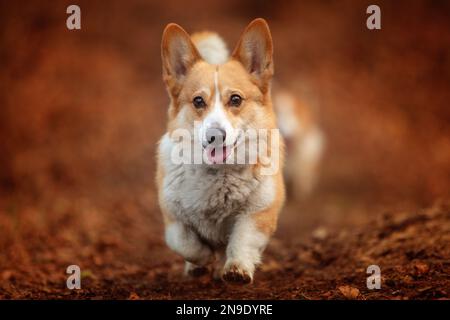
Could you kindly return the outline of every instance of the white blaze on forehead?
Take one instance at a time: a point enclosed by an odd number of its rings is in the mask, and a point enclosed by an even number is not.
[[[216,107],[220,104],[221,106],[220,92],[218,84],[218,71],[216,70],[214,74],[214,78],[215,96],[215,107]]]
[[[235,138],[234,129],[225,112],[221,97],[219,86],[219,75],[217,69],[214,74],[214,94],[213,105],[211,110],[204,119],[200,129],[201,131],[200,138],[201,136],[203,141],[206,141],[206,131],[210,128],[220,128],[226,131],[226,138],[225,143],[228,145],[235,143]]]

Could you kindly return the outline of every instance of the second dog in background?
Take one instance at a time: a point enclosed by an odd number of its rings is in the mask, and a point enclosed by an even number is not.
[[[308,196],[313,192],[318,180],[321,160],[324,152],[325,138],[323,133],[319,125],[317,117],[310,106],[305,103],[296,95],[289,91],[282,89],[274,90],[273,101],[274,108],[277,115],[278,126],[285,141],[286,149],[286,158],[284,170],[285,181],[287,189],[288,198],[303,198]]]

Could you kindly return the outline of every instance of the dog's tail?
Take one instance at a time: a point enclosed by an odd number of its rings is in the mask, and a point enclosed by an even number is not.
[[[217,33],[206,31],[202,32],[194,33],[191,37],[200,54],[204,60],[211,64],[223,64],[228,60],[229,56],[229,52],[225,42]]]

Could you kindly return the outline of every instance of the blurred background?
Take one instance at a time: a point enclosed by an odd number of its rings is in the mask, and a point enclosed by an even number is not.
[[[382,30],[371,31],[366,28],[366,8],[374,1],[237,1],[85,1],[79,0],[82,30],[71,31],[66,28],[66,8],[74,1],[0,1],[0,275],[3,279],[44,276],[47,285],[58,266],[75,261],[89,265],[120,267],[124,270],[142,262],[149,266],[175,259],[162,241],[162,219],[157,205],[154,180],[156,143],[165,130],[168,98],[161,79],[160,40],[166,23],[177,22],[189,32],[212,30],[219,32],[232,49],[246,25],[255,17],[268,19],[274,40],[276,80],[310,106],[326,136],[326,148],[317,189],[306,199],[291,199],[281,217],[278,238],[288,242],[301,240],[318,230],[330,230],[362,224],[385,208],[416,208],[449,198],[450,174],[450,1],[375,1],[381,8]],[[25,287],[32,293],[35,283]]]

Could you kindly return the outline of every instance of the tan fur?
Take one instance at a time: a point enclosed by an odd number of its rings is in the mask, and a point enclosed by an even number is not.
[[[230,59],[221,65],[212,65],[202,59],[191,38],[182,28],[174,24],[169,24],[164,31],[162,44],[163,76],[171,101],[168,112],[167,132],[170,133],[179,128],[192,129],[192,123],[206,118],[212,111],[216,95],[220,93],[220,101],[224,108],[227,120],[236,128],[257,128],[273,129],[277,128],[276,116],[272,107],[270,81],[273,73],[272,50],[272,41],[266,22],[260,18],[250,24],[244,32]],[[273,199],[270,205],[262,210],[249,213],[247,217],[253,221],[257,231],[268,238],[275,231],[278,217],[285,197],[282,169],[284,148],[281,142],[280,168],[273,176]],[[165,170],[166,163],[159,147],[156,179],[159,192],[159,200],[166,228],[181,222],[170,208],[174,206],[168,202],[164,182],[168,174]],[[253,279],[254,266],[234,259],[233,252],[230,248],[227,252],[228,257],[222,275],[227,280],[233,279],[245,282]],[[258,40],[266,53],[255,59],[245,43]],[[259,158],[256,165],[248,165],[254,181],[265,181],[270,178],[261,176],[259,169],[262,165]],[[238,94],[244,99],[240,107],[227,107],[232,94]],[[192,107],[192,102],[195,96],[201,96],[208,106],[200,109]],[[194,41],[199,41],[210,35],[210,32],[195,35]],[[221,251],[225,250],[212,240],[210,247]],[[190,261],[187,267],[191,272],[197,263]],[[215,76],[219,79],[218,88],[220,92],[216,92]],[[273,146],[269,144],[269,154]],[[243,220],[242,225],[249,224]],[[254,263],[260,262],[257,257]],[[184,60],[185,66],[179,62]]]
[[[274,95],[274,108],[278,117],[278,122],[287,145],[287,153],[285,171],[285,177],[289,195],[296,198],[309,195],[313,190],[317,182],[320,163],[324,147],[324,137],[319,125],[317,117],[312,111],[311,107],[305,103],[296,96],[286,90],[278,89]]]
[[[192,42],[197,45],[199,43],[202,41],[207,39],[213,35],[217,35],[216,34],[215,32],[207,31],[202,31],[200,32],[194,33],[191,37]]]
[[[311,129],[317,125],[318,121],[317,117],[312,111],[311,107],[290,92],[286,90],[277,88],[274,92],[274,108],[276,113],[279,114],[287,111],[284,109],[287,107],[282,104],[277,104],[276,102],[283,99],[289,99],[293,106],[293,116],[298,120],[301,125],[297,126],[295,134],[301,135],[303,131],[307,131]]]
[[[285,200],[285,193],[283,179],[281,174],[278,174],[275,188],[277,189],[276,194],[276,198],[271,207],[263,211],[254,214],[254,219],[259,230],[268,236],[270,236],[275,232],[277,224],[279,213],[280,212]]]

